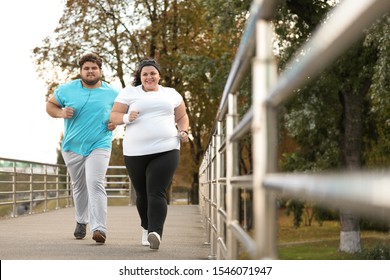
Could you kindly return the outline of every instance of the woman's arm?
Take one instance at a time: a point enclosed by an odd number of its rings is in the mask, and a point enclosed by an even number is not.
[[[110,122],[116,125],[119,125],[124,124],[124,115],[127,113],[128,109],[129,106],[125,104],[117,102],[114,102],[110,116]]]
[[[184,101],[182,101],[182,103],[177,107],[176,107],[174,112],[175,116],[175,121],[179,131],[179,135],[182,141],[187,142],[189,138],[188,139],[189,133],[188,131],[189,127],[189,120],[188,116],[186,112],[186,109]]]

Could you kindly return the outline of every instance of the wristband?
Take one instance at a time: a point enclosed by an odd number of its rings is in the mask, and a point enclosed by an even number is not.
[[[126,124],[130,124],[131,123],[129,119],[129,114],[124,114],[123,117],[123,123]]]

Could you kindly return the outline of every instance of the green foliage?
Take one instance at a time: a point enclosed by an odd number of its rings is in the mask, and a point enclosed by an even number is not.
[[[318,205],[316,205],[313,207],[314,217],[319,224],[321,226],[322,226],[324,221],[334,221],[339,220],[339,215],[338,211],[329,209]]]
[[[359,254],[359,259],[368,260],[390,260],[390,245],[385,243],[383,244],[378,245],[374,246],[376,247],[363,249]]]
[[[313,171],[339,168],[347,164],[346,158],[354,157],[360,159],[359,164],[368,167],[385,167],[389,165],[390,151],[389,135],[390,131],[390,113],[388,104],[390,72],[388,68],[390,64],[390,53],[386,50],[390,49],[389,34],[389,15],[386,15],[368,30],[364,40],[357,43],[316,79],[303,88],[298,90],[295,99],[286,104],[281,124],[287,132],[288,137],[292,137],[297,145],[296,149],[283,153],[279,163],[282,171]],[[280,37],[279,48],[281,50],[280,67],[284,67],[298,46],[306,40],[306,36],[310,36],[311,32],[310,24],[303,23],[314,22],[313,18],[307,18],[309,6],[303,8],[302,1],[287,1],[286,5],[281,7],[282,14],[278,14],[276,29]],[[321,1],[315,1],[314,6],[321,7]],[[354,114],[346,116],[346,112]],[[329,7],[323,7],[326,12]],[[315,12],[312,17],[317,18]]]
[[[385,217],[381,217],[381,219],[377,219],[365,217],[362,217],[360,221],[360,226],[361,230],[371,230],[383,232],[389,232],[390,226],[389,222],[385,220],[389,220],[384,218],[387,218]]]
[[[366,37],[352,46],[317,78],[304,87],[296,91],[296,97],[285,106],[281,124],[287,136],[292,138],[296,147],[282,152],[280,160],[280,170],[285,171],[311,171],[328,170],[344,168],[357,169],[364,167],[383,167],[389,163],[389,130],[386,124],[389,118],[388,89],[389,73],[388,69],[390,52],[382,50],[388,50],[388,35],[388,15],[365,33]],[[315,11],[319,6],[324,12],[330,7],[322,6],[321,1],[286,1],[286,5],[281,7],[288,14],[281,14],[276,22],[276,30],[279,35],[280,69],[284,69],[298,47],[310,38],[314,26],[320,17]],[[354,229],[359,230],[358,218],[356,217],[353,224]],[[346,224],[342,222],[341,229]]]
[[[372,85],[370,89],[368,114],[370,122],[367,123],[366,127],[368,133],[365,136],[366,149],[364,155],[367,166],[372,167],[378,166],[381,167],[388,167],[390,164],[390,143],[389,139],[390,131],[390,54],[390,14],[388,13],[367,31],[367,35],[364,42],[365,46],[377,50],[377,58],[376,63],[373,68]]]
[[[281,171],[313,171],[336,168],[340,161],[340,152],[339,148],[340,136],[339,128],[341,116],[341,105],[339,101],[337,80],[337,76],[324,73],[320,77],[303,88],[298,90],[295,98],[285,105],[281,121],[281,125],[290,137],[298,144],[297,148],[286,153],[282,151],[280,162]],[[306,42],[317,25],[324,19],[326,14],[332,6],[323,1],[302,1],[288,1],[279,7],[279,11],[274,21],[278,44],[276,50],[279,57],[279,67],[282,71],[299,47]]]
[[[289,215],[292,211],[293,215],[293,224],[295,228],[298,228],[301,224],[302,220],[302,216],[304,208],[305,207],[304,202],[297,200],[289,200],[286,205],[287,207],[287,215]]]
[[[205,12],[203,16],[203,20],[207,23],[209,27],[213,28],[214,32],[220,35],[213,39],[216,44],[221,44],[224,42],[217,40],[225,34],[229,34],[226,39],[230,40],[230,44],[228,40],[228,47],[237,48],[237,41],[241,40],[240,36],[242,32],[243,28],[245,24],[245,20],[251,5],[252,0],[245,0],[241,1],[233,0],[201,0],[197,2],[204,4]]]
[[[291,60],[293,55],[302,44],[305,43],[319,23],[325,19],[325,14],[333,7],[327,1],[321,0],[288,0],[279,5],[274,22],[277,44],[277,49],[275,50],[279,59],[279,69],[281,70],[285,68],[287,62]]]

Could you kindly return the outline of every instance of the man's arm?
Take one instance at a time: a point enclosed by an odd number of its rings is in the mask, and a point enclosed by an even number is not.
[[[73,108],[70,107],[62,108],[54,96],[53,96],[47,101],[46,106],[46,111],[51,117],[56,118],[72,118],[73,116],[74,111]]]

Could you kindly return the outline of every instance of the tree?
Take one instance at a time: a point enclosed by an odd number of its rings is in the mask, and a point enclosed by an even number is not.
[[[386,102],[375,103],[379,107],[370,107],[371,100],[379,101],[373,97],[384,96],[389,93],[388,87],[376,83],[390,77],[383,64],[388,60],[389,53],[384,54],[383,49],[387,47],[383,38],[386,28],[383,23],[378,23],[368,32],[366,39],[355,44],[348,52],[343,55],[316,80],[298,91],[297,97],[286,106],[285,127],[289,134],[298,144],[298,148],[294,151],[286,154],[282,166],[284,170],[296,170],[307,171],[328,170],[338,168],[350,170],[358,170],[364,167],[368,158],[374,163],[376,156],[370,152],[379,148],[376,144],[379,136],[384,136],[388,130],[379,130],[372,116],[379,116],[372,112],[372,108],[385,112],[389,110],[382,107]],[[307,10],[317,6],[325,12],[328,8],[323,1],[314,1],[313,6],[307,1],[286,1],[285,9],[290,8],[296,18],[289,16],[296,24],[291,26],[298,27],[297,36],[289,34],[293,41],[297,39],[302,43],[310,34],[310,24],[315,22],[309,15],[318,15],[318,12],[312,13]],[[340,218],[341,226],[339,251],[353,253],[360,251],[360,240],[359,217],[347,209],[341,209]],[[281,66],[292,51],[287,50],[295,48],[288,40],[281,46],[286,46],[287,52],[282,53]],[[388,141],[384,137],[380,140],[387,145]],[[279,25],[279,31],[287,28]],[[381,132],[375,135],[371,131]],[[288,22],[283,21],[287,26]]]
[[[189,144],[190,149],[191,171],[192,203],[198,203],[198,170],[208,139],[209,130],[212,126],[229,69],[240,38],[240,29],[244,23],[245,13],[234,10],[222,1],[217,1],[226,9],[234,11],[229,14],[232,29],[218,35],[210,23],[215,22],[212,17],[220,14],[216,13],[218,7],[214,6],[213,14],[209,14],[208,7],[216,4],[211,1],[177,1],[155,0],[125,1],[105,0],[89,1],[68,0],[58,26],[52,36],[46,38],[33,52],[38,71],[48,84],[48,94],[52,93],[58,84],[77,75],[77,59],[86,52],[96,52],[103,56],[105,79],[109,81],[118,80],[123,88],[127,85],[135,64],[141,58],[146,56],[157,58],[163,69],[163,84],[177,89],[182,95],[188,107],[190,122],[190,131],[193,137]]]
[[[113,0],[101,1],[85,1],[67,0],[65,7],[64,12],[53,35],[46,38],[40,46],[36,47],[33,51],[34,58],[38,71],[44,78],[49,86],[53,83],[61,82],[68,79],[76,74],[78,68],[77,61],[81,55],[87,52],[93,51],[103,56],[104,62],[105,74],[108,74],[108,80],[111,81],[115,76],[120,82],[122,87],[126,85],[125,78],[129,73],[131,62],[134,57],[127,53],[129,42],[133,43],[134,37],[132,32],[127,28],[126,24],[133,18],[129,14],[129,3],[125,1],[117,1]]]
[[[370,29],[365,38],[364,42],[364,46],[373,48],[377,50],[377,57],[376,62],[373,67],[372,84],[370,88],[370,92],[368,102],[369,110],[367,113],[370,121],[365,123],[365,128],[369,137],[365,137],[365,148],[363,152],[363,156],[364,162],[367,167],[388,167],[390,163],[390,144],[389,140],[390,128],[390,101],[388,97],[390,94],[390,56],[389,52],[390,44],[390,14],[388,13]]]

